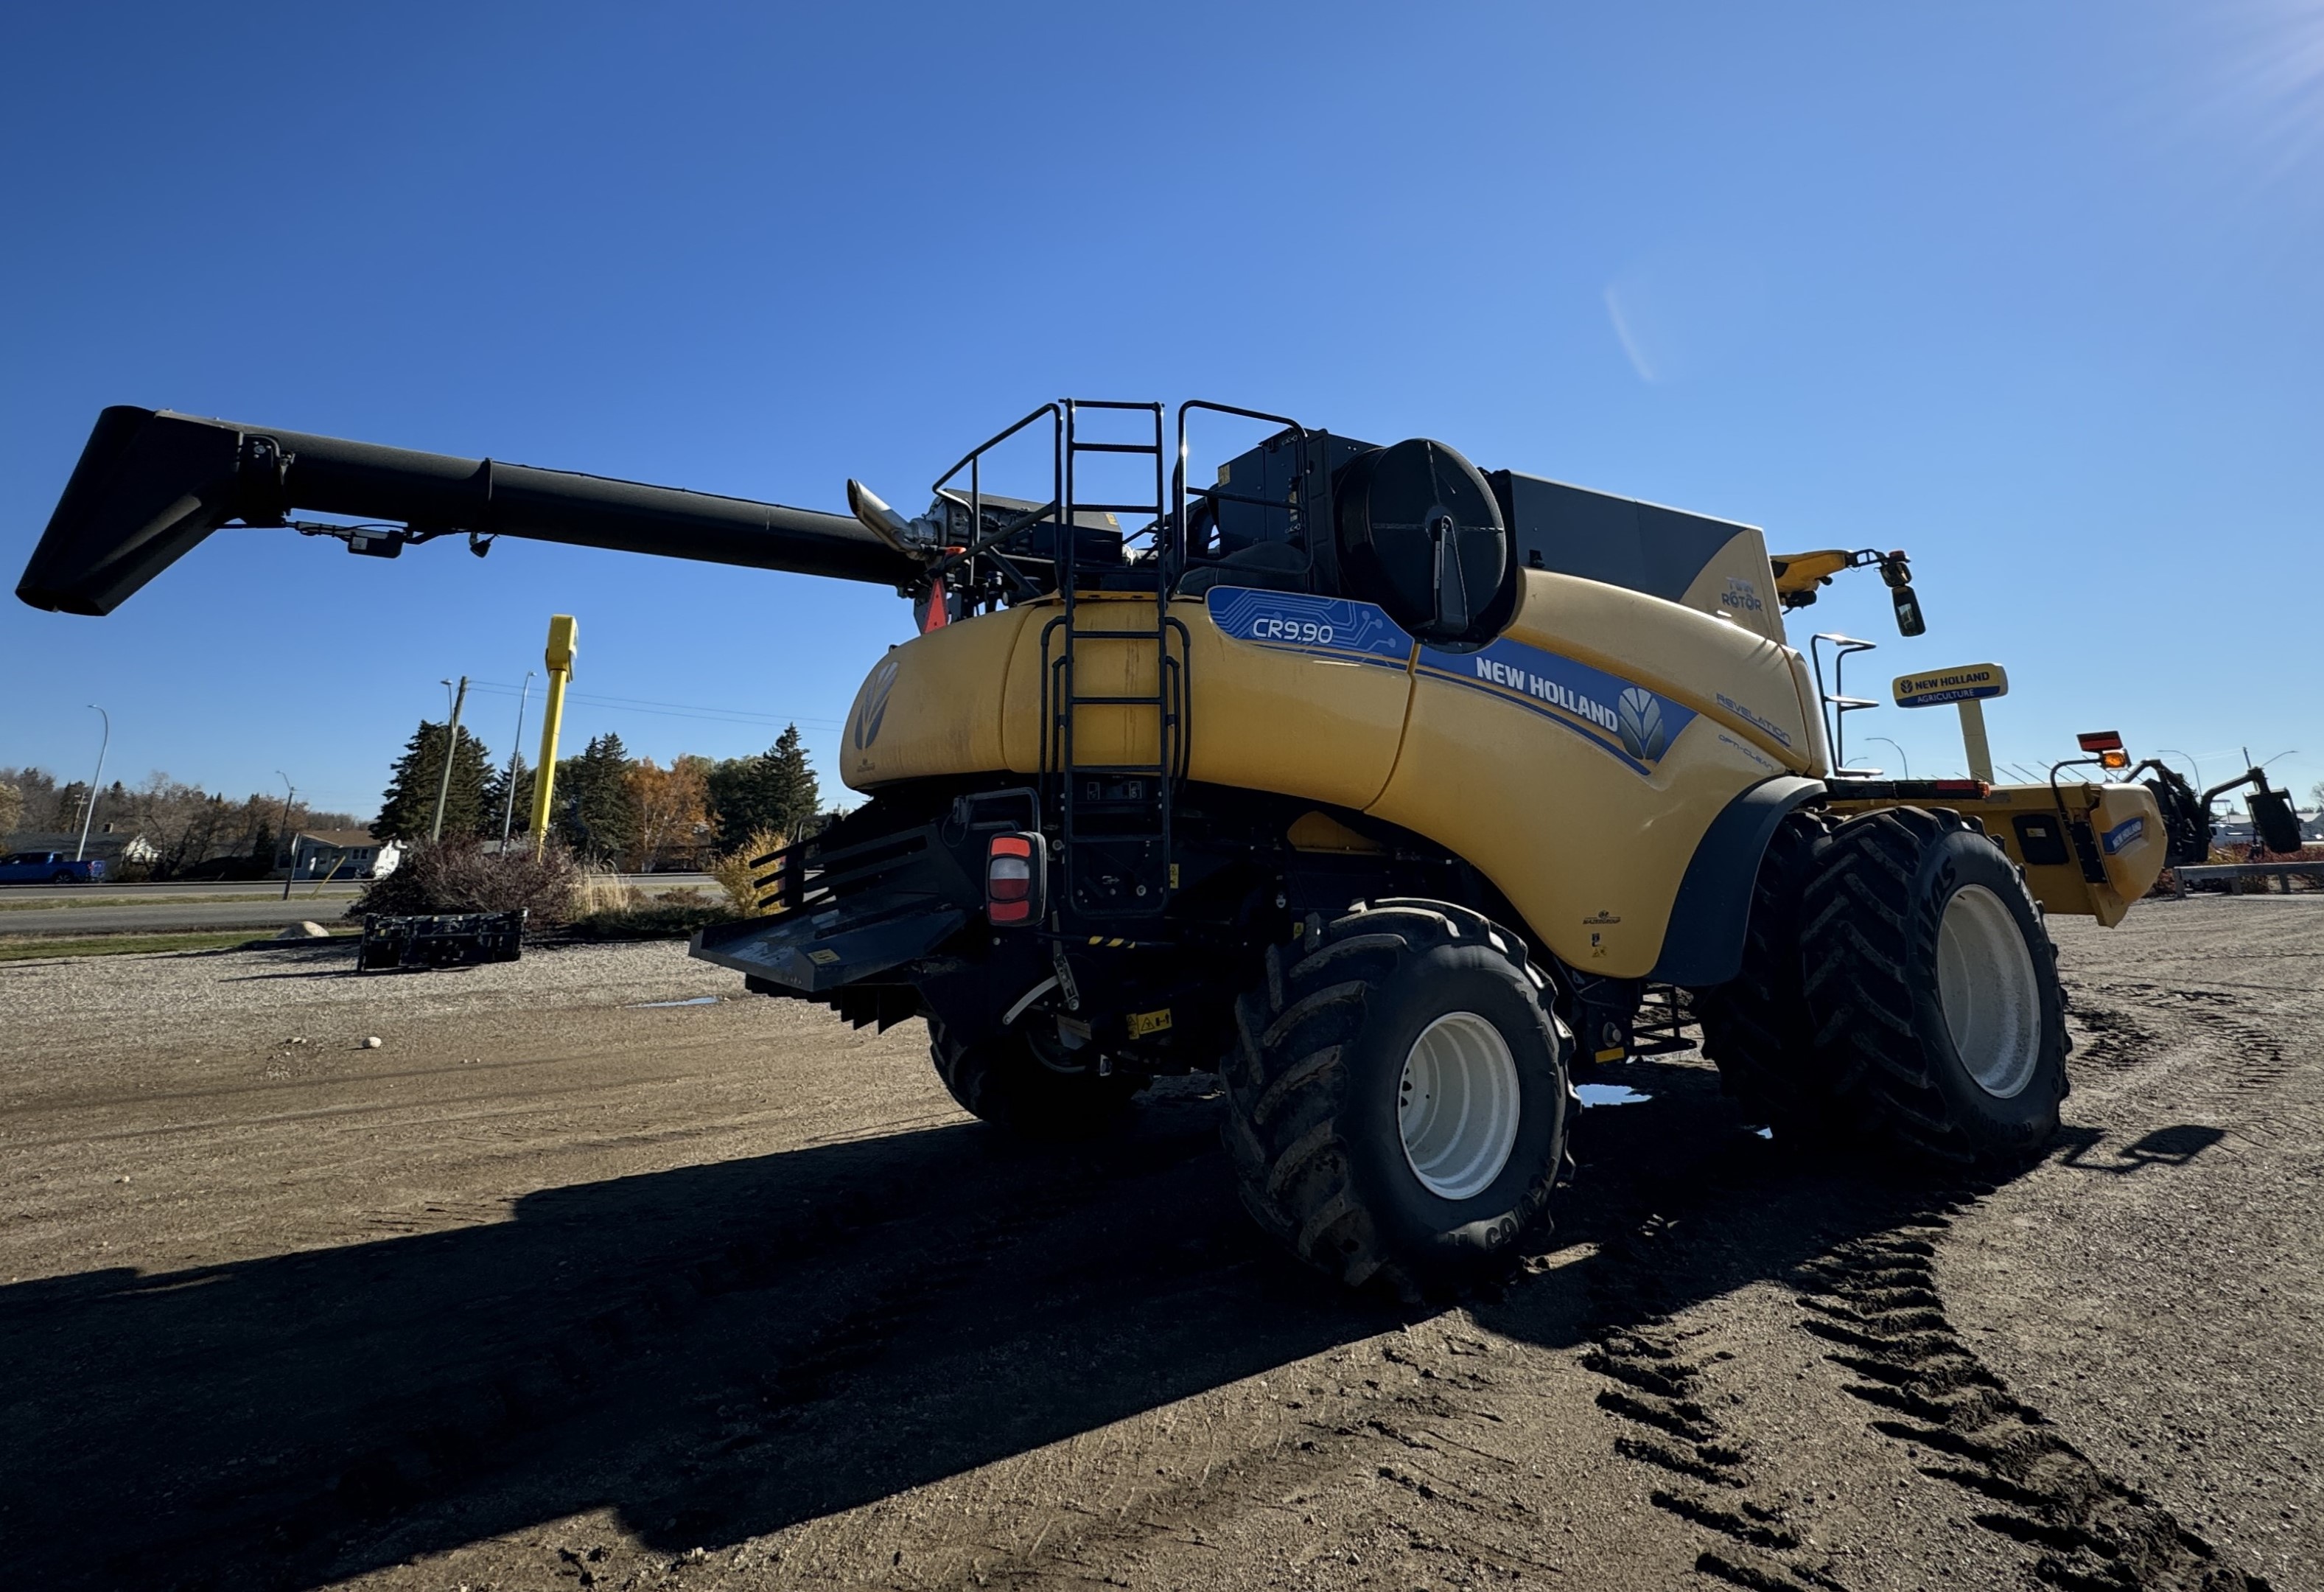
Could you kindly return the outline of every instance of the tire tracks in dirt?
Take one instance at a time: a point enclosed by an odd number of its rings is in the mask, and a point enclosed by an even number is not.
[[[1755,1592],[1846,1592],[1829,1557],[1808,1547],[1788,1522],[1788,1511],[1757,1486],[1754,1446],[1702,1396],[1712,1363],[1734,1358],[1733,1351],[1702,1347],[1713,1329],[1709,1325],[1683,1325],[1656,1308],[1667,1292],[1670,1266],[1684,1262],[1683,1249],[1669,1242],[1679,1223],[1651,1213],[1600,1248],[1591,1290],[1603,1320],[1580,1363],[1609,1384],[1595,1395],[1596,1406],[1628,1428],[1612,1443],[1617,1455],[1659,1473],[1647,1495],[1653,1506],[1719,1539],[1701,1550],[1693,1565],[1697,1572]]]
[[[2153,1500],[2106,1474],[1978,1358],[1950,1321],[1932,1272],[1937,1244],[1971,1198],[1930,1208],[1892,1235],[1850,1241],[1803,1270],[1803,1328],[1829,1345],[1823,1358],[1856,1376],[1843,1391],[1882,1412],[1869,1422],[1875,1431],[1943,1458],[1919,1464],[1922,1474],[1965,1489],[1987,1504],[1972,1516],[1978,1525],[2034,1550],[2032,1570],[2041,1580],[2070,1592],[2264,1592],[2267,1582],[2221,1562],[2214,1548]]]
[[[1915,1194],[1865,1181],[1858,1197],[1894,1202],[1886,1218],[1805,1261],[1794,1274],[1802,1329],[1817,1339],[1818,1360],[1843,1374],[1840,1391],[1874,1410],[1870,1430],[1932,1456],[1914,1468],[1976,1497],[1975,1524],[2025,1550],[2033,1577],[2071,1592],[2264,1592],[2267,1581],[2226,1563],[2213,1546],[2151,1498],[2107,1474],[1975,1356],[1950,1319],[1933,1272],[1938,1247],[1959,1217],[1994,1190],[1989,1184]],[[1732,1351],[1706,1349],[1714,1329],[1695,1312],[1657,1314],[1658,1300],[1683,1292],[1670,1269],[1698,1263],[1673,1236],[1681,1218],[1653,1214],[1601,1248],[1593,1289],[1607,1320],[1582,1363],[1607,1382],[1596,1402],[1628,1429],[1613,1443],[1618,1455],[1660,1473],[1648,1498],[1664,1512],[1715,1535],[1695,1562],[1698,1573],[1757,1592],[1832,1592],[1843,1585],[1833,1560],[1803,1541],[1761,1477],[1783,1472],[1783,1456],[1760,1449],[1748,1413],[1705,1397],[1705,1384]],[[2139,985],[2123,992],[2210,1031],[2240,1056],[2236,1090],[2266,1090],[2295,1067],[2270,1032],[2230,1012],[2234,996]],[[2073,1014],[2084,1041],[2075,1065],[2114,1075],[2152,1069],[2164,1043],[2156,1027],[2128,1009],[2077,988]],[[1714,1169],[1683,1204],[1660,1203],[1689,1219],[1721,1179]]]

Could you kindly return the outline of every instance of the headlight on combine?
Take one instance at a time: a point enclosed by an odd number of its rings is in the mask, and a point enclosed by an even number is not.
[[[1046,887],[1046,838],[1038,833],[1022,832],[994,836],[989,843],[985,882],[987,921],[995,927],[1026,926],[1038,921],[1043,913]]]

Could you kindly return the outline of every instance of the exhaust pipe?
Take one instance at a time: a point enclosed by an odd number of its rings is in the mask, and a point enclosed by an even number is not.
[[[16,589],[22,601],[45,610],[95,616],[107,614],[222,525],[286,526],[299,510],[394,523],[403,530],[366,538],[359,551],[393,555],[404,542],[456,532],[551,541],[855,580],[909,590],[923,567],[854,517],[484,459],[431,454],[128,406],[104,409]]]

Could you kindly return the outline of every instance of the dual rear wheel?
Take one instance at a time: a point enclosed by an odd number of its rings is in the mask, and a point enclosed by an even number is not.
[[[1237,1004],[1238,1042],[1222,1071],[1230,1106],[1225,1131],[1245,1205],[1258,1222],[1313,1265],[1352,1285],[1381,1284],[1409,1300],[1507,1265],[1519,1236],[1540,1222],[1563,1160],[1573,1101],[1566,1079],[1572,1040],[1550,1008],[1550,989],[1517,937],[1468,911],[1437,902],[1379,901],[1326,925],[1314,919],[1294,949],[1269,951],[1266,983]]]
[[[1954,812],[1898,808],[1837,820],[1816,813],[1794,814],[1770,847],[1760,870],[1741,975],[1699,998],[1707,1050],[1744,1106],[1785,1137],[1885,1141],[1929,1163],[2006,1167],[2029,1159],[2057,1132],[2068,1046],[2053,947],[2017,867],[1985,836]]]
[[[1379,901],[1328,924],[1312,918],[1296,945],[1268,952],[1266,983],[1236,1004],[1237,1041],[1222,1068],[1228,1108],[1225,1130],[1244,1203],[1260,1225],[1310,1263],[1354,1286],[1377,1282],[1408,1299],[1452,1286],[1507,1264],[1517,1236],[1542,1220],[1552,1185],[1563,1166],[1572,1097],[1566,1080],[1572,1040],[1550,1007],[1551,988],[1518,938],[1465,909],[1435,902]],[[1065,1051],[1032,1023],[974,1037],[930,1017],[933,1060],[950,1094],[974,1115],[1028,1136],[1055,1139],[1099,1135],[1126,1122],[1136,1078],[1100,1071],[1093,1051]]]

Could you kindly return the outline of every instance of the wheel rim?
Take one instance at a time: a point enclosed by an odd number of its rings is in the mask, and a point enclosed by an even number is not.
[[[1937,965],[1940,1003],[1953,1045],[1971,1079],[1988,1095],[2006,1100],[2021,1093],[2032,1079],[2039,1059],[2040,1014],[2039,995],[2034,960],[2015,919],[1997,894],[1982,885],[1964,885],[1948,901],[1939,927]]]
[[[1520,1113],[1520,1089],[1517,1068],[1506,1040],[1489,1021],[1471,1012],[1454,1012],[1437,1018],[1415,1041],[1403,1069],[1398,1096],[1398,1129],[1406,1158],[1416,1179],[1432,1193],[1452,1201],[1471,1198],[1490,1185],[1507,1165],[1515,1146]]]

